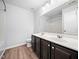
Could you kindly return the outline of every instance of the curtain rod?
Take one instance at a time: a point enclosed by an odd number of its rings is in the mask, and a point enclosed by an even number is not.
[[[6,11],[6,5],[4,0],[2,0],[2,1],[4,5],[4,11]]]

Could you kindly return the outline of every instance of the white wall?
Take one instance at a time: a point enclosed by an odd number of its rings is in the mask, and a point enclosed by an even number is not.
[[[1,11],[0,12],[0,40],[3,40],[4,39],[5,29],[4,31],[5,27],[5,14],[4,16],[5,12]]]
[[[43,32],[46,24],[45,25],[46,21],[47,18],[46,17],[42,17],[37,13],[35,13],[35,20],[34,24],[35,22],[34,27],[35,25],[34,29],[35,27],[34,31],[35,33],[42,32]]]
[[[3,32],[3,28],[2,27],[4,27],[5,29],[4,31],[5,31],[5,36],[4,36],[5,37],[4,40],[6,40],[6,43],[7,43],[7,47],[9,47],[15,45],[19,43],[19,44],[26,41],[26,38],[30,38],[31,35],[33,33],[34,30],[33,29],[34,29],[34,21],[33,20],[34,20],[33,13],[31,11],[27,10],[8,4],[7,4],[7,11],[5,13],[2,13],[2,15],[0,15],[1,18],[0,19],[2,19],[0,20],[1,21],[1,20],[5,20],[3,21],[6,24],[4,26],[3,25],[0,26],[0,28],[2,28],[2,30],[0,30],[0,32]],[[1,36],[0,39],[1,39]],[[6,17],[4,18],[4,17]],[[2,22],[1,23],[2,23]],[[1,33],[2,34],[2,33]]]
[[[5,27],[6,23],[5,25],[6,16],[5,12],[2,10],[4,9],[2,3],[0,3],[0,50],[4,50],[3,49],[5,46],[5,39],[4,41],[5,37]],[[1,53],[0,52],[0,54],[1,54]]]

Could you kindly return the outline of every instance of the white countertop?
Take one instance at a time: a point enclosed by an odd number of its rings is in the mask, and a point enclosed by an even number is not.
[[[41,33],[36,33],[38,34],[32,34],[35,36],[42,38],[51,42],[53,42],[57,44],[61,45],[68,48],[78,51],[78,41],[77,37],[70,37],[72,36],[68,37],[70,36],[67,37],[67,35],[62,35],[62,38],[57,38],[57,35],[59,34],[53,33],[44,33],[42,36]]]

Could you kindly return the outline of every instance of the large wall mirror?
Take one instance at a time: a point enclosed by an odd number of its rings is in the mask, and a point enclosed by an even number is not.
[[[77,6],[78,2],[73,2],[69,4],[64,6],[60,6],[63,8],[58,7],[57,9],[51,10],[51,11],[47,13],[42,16],[39,17],[39,22],[38,20],[39,28],[38,26],[39,32],[44,32],[57,33],[67,34],[74,35],[78,35],[78,14],[77,16],[78,10],[78,4]]]
[[[76,3],[75,4],[64,7],[62,11],[62,18],[63,28],[62,26],[64,34],[70,34],[77,35],[78,33],[78,17],[77,19],[78,13],[77,15],[78,11],[77,13],[78,9],[78,7]]]

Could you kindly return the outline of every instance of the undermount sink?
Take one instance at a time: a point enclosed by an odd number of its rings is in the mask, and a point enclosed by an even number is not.
[[[77,42],[77,40],[72,38],[67,38],[65,37],[59,38],[56,36],[44,36],[47,37],[49,39],[59,42],[68,43],[72,43],[72,44],[76,42]]]
[[[71,43],[77,42],[77,39],[69,38],[63,37],[62,39],[68,42],[73,42]]]
[[[78,50],[78,41],[77,37],[71,35],[67,35],[54,33],[37,33],[39,34],[35,34],[33,35],[37,36],[41,38],[49,41],[63,46],[76,50]],[[58,36],[57,37],[57,35],[58,35]],[[60,36],[61,36],[61,37],[60,38]]]
[[[56,34],[52,34],[52,35],[44,33],[40,33],[39,35],[45,37],[57,37]]]
[[[61,35],[50,35],[43,33],[41,33],[41,36],[47,38],[51,40],[62,42],[68,42],[66,41],[59,37],[57,37]]]
[[[64,43],[69,43],[73,44],[79,40],[77,40],[75,39],[62,36],[62,34],[52,34],[52,35],[44,33],[40,33],[39,35],[45,38],[47,38],[52,41]]]
[[[69,42],[61,38],[54,37],[50,37],[48,38],[57,42]]]

